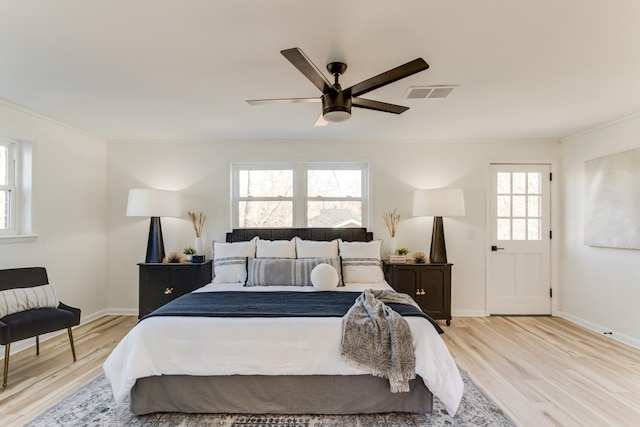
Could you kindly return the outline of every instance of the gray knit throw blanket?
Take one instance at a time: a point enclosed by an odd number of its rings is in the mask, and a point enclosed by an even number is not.
[[[342,322],[342,336],[341,355],[344,360],[356,367],[376,376],[389,379],[391,393],[404,392],[409,392],[409,380],[415,378],[415,355],[412,336],[408,323],[396,312],[384,303],[396,303],[417,305],[409,295],[399,293],[389,290],[380,290],[366,289],[356,300],[354,304],[345,315]]]

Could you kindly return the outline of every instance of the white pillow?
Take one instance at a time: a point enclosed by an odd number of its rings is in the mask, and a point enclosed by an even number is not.
[[[294,239],[288,240],[274,240],[274,241],[258,239],[256,249],[256,258],[296,258],[296,245]]]
[[[214,276],[213,283],[245,283],[247,275],[246,263],[248,258],[255,258],[257,236],[250,241],[229,243],[225,242],[213,242],[213,253],[214,257],[213,264]]]
[[[375,240],[368,242],[346,242],[339,239],[339,254],[342,259],[343,273],[343,279],[345,283],[378,283],[384,281],[384,275],[382,270],[381,255],[381,248],[382,240]]]
[[[322,263],[313,268],[311,272],[310,277],[313,287],[319,290],[330,290],[337,287],[339,282],[339,277],[338,273],[334,267],[326,263]]]
[[[330,241],[321,241],[303,240],[297,237],[296,238],[296,250],[298,258],[317,258],[326,257],[333,258],[338,257],[338,239]]]
[[[0,291],[0,318],[15,313],[32,309],[41,308],[57,308],[59,305],[59,301],[52,284],[45,284],[45,285],[23,288],[16,288]]]

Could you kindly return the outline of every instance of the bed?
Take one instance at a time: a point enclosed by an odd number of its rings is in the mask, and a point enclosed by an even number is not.
[[[433,395],[437,395],[450,414],[455,414],[461,398],[463,386],[459,372],[437,330],[424,317],[406,317],[413,336],[417,377],[410,381],[410,392],[391,393],[387,379],[370,375],[340,359],[342,318],[334,316],[308,317],[296,314],[305,310],[298,310],[287,316],[237,317],[165,314],[142,319],[116,347],[104,364],[105,374],[111,383],[116,401],[122,401],[130,393],[132,413],[143,414],[155,412],[329,414],[399,412],[422,413],[431,412]],[[350,271],[352,280],[328,291],[319,291],[315,286],[267,285],[260,284],[261,275],[239,277],[239,271],[252,271],[248,263],[272,262],[259,256],[261,247],[270,252],[274,263],[287,257],[292,241],[311,255],[325,250],[326,242],[344,242],[346,255],[349,242],[375,247],[372,234],[361,228],[304,228],[300,229],[236,229],[226,235],[226,245],[213,243],[220,250],[214,256],[214,281],[188,296],[193,300],[242,298],[248,301],[294,298],[306,293],[309,298],[323,295],[354,298],[366,289],[392,289],[383,279],[367,282],[368,277],[361,272],[371,272],[371,259],[366,265],[344,266],[357,258],[343,258],[338,268],[344,273]],[[236,257],[221,257],[222,249],[234,250],[252,242],[256,243],[255,259]],[[306,258],[289,263],[304,264],[311,259]],[[247,301],[242,307],[252,306]]]

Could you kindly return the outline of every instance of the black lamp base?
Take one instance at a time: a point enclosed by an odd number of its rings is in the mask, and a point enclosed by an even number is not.
[[[443,218],[440,216],[436,216],[433,221],[433,225],[431,245],[430,252],[430,259],[432,263],[445,264],[447,263],[447,259],[443,225]]]
[[[165,256],[164,246],[161,226],[160,217],[151,217],[150,224],[148,242],[145,263],[161,263]]]

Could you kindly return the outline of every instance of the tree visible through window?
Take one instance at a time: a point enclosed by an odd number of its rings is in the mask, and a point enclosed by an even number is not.
[[[345,170],[327,169],[321,170],[313,169],[307,171],[307,203],[306,210],[308,227],[362,227],[363,210],[362,205],[362,170]]]
[[[368,165],[364,163],[298,164],[237,164],[233,165],[233,186],[232,190],[234,227],[357,227],[366,226],[368,207]]]
[[[238,189],[240,198],[239,205],[239,218],[240,227],[291,227],[293,223],[293,170],[274,170],[246,169],[238,171]]]

